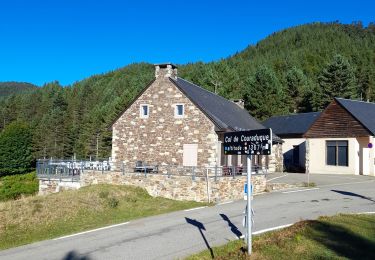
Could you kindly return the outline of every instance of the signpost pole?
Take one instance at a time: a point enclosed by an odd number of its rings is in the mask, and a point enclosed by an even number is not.
[[[252,231],[251,233],[252,228],[252,224],[251,205],[251,194],[252,190],[251,175],[251,155],[248,155],[247,158],[247,213],[246,211],[247,217],[246,225],[247,227],[247,251],[249,256],[251,255],[252,251]]]

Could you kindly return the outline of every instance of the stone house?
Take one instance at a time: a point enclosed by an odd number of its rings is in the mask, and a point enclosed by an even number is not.
[[[266,127],[271,128],[273,132],[283,140],[282,150],[284,165],[286,171],[299,172],[305,172],[306,139],[304,135],[310,127],[319,116],[321,112],[311,112],[309,113],[304,113],[287,115],[279,116],[274,116],[270,118],[263,122]]]
[[[113,134],[112,139],[112,159],[114,169],[118,169],[123,162],[129,168],[133,168],[138,160],[151,165],[165,165],[205,167],[246,165],[246,156],[224,156],[222,146],[223,132],[244,130],[261,129],[265,128],[246,111],[241,103],[230,101],[177,76],[177,68],[171,63],[155,65],[155,77],[117,118],[112,125]],[[268,158],[255,156],[253,164],[261,165],[269,168],[270,172],[282,169],[281,141],[275,136],[273,144],[273,153]]]

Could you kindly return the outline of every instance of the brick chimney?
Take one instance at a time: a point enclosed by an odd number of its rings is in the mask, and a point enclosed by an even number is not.
[[[177,68],[174,64],[170,63],[163,63],[159,64],[155,64],[155,78],[165,78],[170,77],[174,79],[177,79]]]

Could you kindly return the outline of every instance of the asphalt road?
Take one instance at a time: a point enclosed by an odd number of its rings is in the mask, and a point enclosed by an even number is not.
[[[244,231],[242,224],[245,201],[237,201],[231,203],[187,211],[182,211],[131,221],[127,224],[53,240],[44,241],[8,250],[0,251],[0,259],[138,259],[171,259],[182,258],[210,247],[220,245],[237,238]],[[255,219],[254,232],[282,225],[294,223],[302,219],[314,219],[322,215],[332,215],[340,213],[375,212],[375,177],[360,177],[343,182],[325,184],[315,188],[297,189],[280,192],[268,193],[256,196],[253,201],[255,212]]]

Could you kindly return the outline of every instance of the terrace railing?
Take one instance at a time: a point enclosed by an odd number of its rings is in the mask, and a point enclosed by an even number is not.
[[[227,166],[205,167],[198,167],[192,166],[192,167],[173,165],[162,165],[144,164],[131,167],[132,166],[121,163],[120,168],[116,168],[116,171],[120,171],[123,175],[128,174],[133,174],[137,175],[142,174],[146,176],[150,174],[154,174],[172,176],[188,176],[193,179],[201,177],[207,178],[208,177],[218,179],[216,178],[229,177],[235,178],[243,175],[247,175],[247,171],[246,167],[238,166]],[[101,172],[103,174],[110,172],[112,170],[111,163],[107,160],[87,161],[81,160],[70,160],[42,159],[37,161],[36,168],[38,177],[42,178],[65,179],[69,179],[76,180],[80,179],[80,175],[86,171],[91,171],[93,170]],[[252,174],[268,174],[268,169],[266,168],[254,166],[252,168]]]
[[[93,170],[102,171],[103,173],[111,170],[110,164],[107,160],[95,161],[87,161],[71,160],[45,159],[37,160],[36,166],[37,176],[47,178],[66,178],[79,179],[79,176],[86,170]]]
[[[169,165],[153,166],[147,165],[143,167],[133,167],[123,164],[122,163],[119,170],[124,174],[143,174],[146,176],[149,174],[155,174],[173,176],[189,176],[194,179],[197,177],[213,177],[216,179],[220,177],[230,177],[235,178],[236,176],[247,175],[247,171],[246,167],[238,166],[219,166],[207,167],[185,166]],[[268,174],[268,168],[264,167],[256,166],[252,168],[252,174]]]

